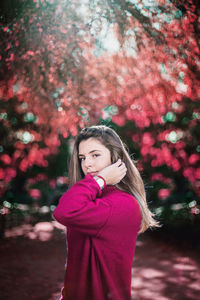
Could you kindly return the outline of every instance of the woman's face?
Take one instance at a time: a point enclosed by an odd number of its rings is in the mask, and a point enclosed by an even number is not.
[[[89,138],[89,139],[81,141],[79,145],[78,154],[81,164],[82,170],[85,175],[90,174],[93,176],[98,174],[101,170],[110,165],[111,165],[111,155],[109,150],[98,140],[94,138]]]

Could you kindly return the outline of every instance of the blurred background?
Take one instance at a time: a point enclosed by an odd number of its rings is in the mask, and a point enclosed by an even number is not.
[[[160,0],[127,0],[1,0],[0,7],[0,193],[0,238],[6,254],[12,245],[8,241],[17,236],[25,236],[29,231],[29,238],[37,241],[38,224],[43,224],[44,237],[42,241],[47,241],[48,232],[55,230],[62,231],[52,218],[52,212],[57,204],[59,198],[67,188],[68,180],[68,164],[74,138],[81,128],[95,124],[104,124],[115,129],[128,147],[132,158],[136,160],[144,181],[149,205],[162,225],[161,229],[149,233],[147,240],[140,242],[149,247],[148,239],[153,243],[162,242],[169,246],[174,245],[198,255],[200,248],[199,240],[200,232],[200,61],[200,10],[198,1]],[[162,298],[161,294],[154,299],[199,299],[197,295],[200,291],[193,288],[193,292],[179,296],[173,294],[168,298]],[[154,296],[138,294],[133,299],[153,299]],[[33,299],[51,299],[46,296],[42,298],[33,295]],[[54,242],[60,239],[56,236]]]

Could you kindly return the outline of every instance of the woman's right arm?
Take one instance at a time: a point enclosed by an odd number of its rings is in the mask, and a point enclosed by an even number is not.
[[[106,198],[101,197],[102,192],[98,184],[91,175],[86,175],[84,179],[75,184],[60,198],[59,203],[53,213],[54,218],[63,225],[68,226],[84,233],[87,234],[95,235],[101,228],[106,222],[111,212],[111,206]]]

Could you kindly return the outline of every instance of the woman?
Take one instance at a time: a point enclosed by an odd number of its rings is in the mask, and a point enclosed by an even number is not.
[[[158,226],[147,206],[143,181],[137,169],[128,154],[120,138],[114,130],[105,126],[92,126],[82,130],[76,138],[69,168],[69,189],[61,198],[58,205],[53,214],[56,220],[67,227],[67,239],[68,253],[64,287],[62,291],[62,300],[131,300],[131,270],[138,232],[143,232],[149,227]]]

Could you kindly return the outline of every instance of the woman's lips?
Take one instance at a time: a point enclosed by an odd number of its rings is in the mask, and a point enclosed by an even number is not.
[[[97,174],[97,172],[89,172],[86,174],[92,175],[93,176]]]

